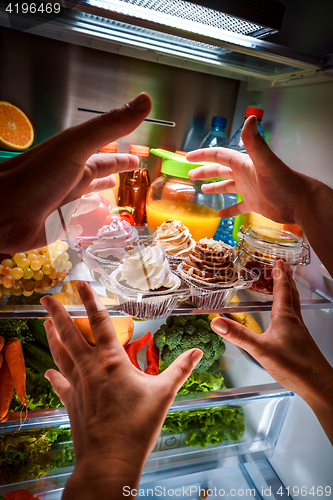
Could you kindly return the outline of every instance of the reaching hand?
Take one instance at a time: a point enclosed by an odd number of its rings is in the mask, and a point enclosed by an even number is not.
[[[177,392],[201,358],[203,352],[198,349],[193,349],[182,354],[174,363],[158,376],[147,375],[133,366],[117,337],[109,316],[99,298],[87,283],[79,282],[77,285],[82,301],[86,308],[96,343],[95,347],[89,346],[76,327],[66,310],[52,297],[44,297],[41,301],[53,319],[44,322],[52,355],[61,372],[49,369],[46,374],[56,392],[66,407],[70,418],[76,458],[75,471],[66,485],[64,498],[121,498],[123,486],[137,487],[142,468],[157,439],[167,412]]]
[[[242,138],[247,151],[248,155],[226,148],[210,148],[198,150],[187,153],[186,158],[192,162],[206,161],[217,162],[213,165],[199,167],[190,171],[189,176],[191,180],[206,179],[220,177],[228,180],[206,184],[201,187],[205,193],[240,193],[243,198],[243,202],[220,211],[219,216],[224,217],[229,217],[253,211],[277,222],[291,224],[295,222],[295,209],[299,199],[303,194],[303,186],[307,177],[292,170],[279,159],[269,148],[263,138],[258,132],[257,117],[251,116],[246,121],[242,133]]]
[[[52,241],[46,241],[45,222],[50,215],[65,205],[69,206],[73,200],[78,200],[84,194],[109,188],[115,185],[113,173],[134,170],[138,163],[137,157],[125,154],[110,154],[92,155],[99,149],[106,144],[132,132],[141,123],[151,110],[151,99],[147,94],[143,93],[121,108],[113,110],[77,126],[69,128],[28,151],[2,164],[0,175],[2,190],[2,205],[7,208],[0,215],[0,227],[1,253],[14,253],[44,246]]]
[[[333,409],[333,369],[321,352],[304,324],[301,314],[300,302],[298,292],[288,266],[284,269],[282,262],[278,261],[274,266],[273,273],[274,284],[273,293],[273,303],[270,324],[267,330],[261,336],[230,319],[215,318],[210,325],[214,331],[230,342],[246,350],[271,374],[273,378],[283,386],[301,396],[312,408],[316,414],[329,438],[333,441],[333,425],[331,416]]]

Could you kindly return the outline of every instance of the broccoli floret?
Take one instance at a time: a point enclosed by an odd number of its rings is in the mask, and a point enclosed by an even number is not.
[[[194,336],[188,335],[187,334],[183,336],[182,341],[182,346],[183,352],[190,349],[194,347],[196,347],[196,339],[192,337]]]
[[[165,328],[161,328],[163,327],[159,328],[154,335],[154,343],[157,348],[161,351],[162,351],[164,346],[165,346],[166,340],[165,336],[166,332]]]
[[[184,327],[186,324],[188,320],[186,316],[183,316],[179,315],[181,316],[176,316],[174,319],[173,325],[176,326]]]
[[[191,335],[193,335],[196,331],[196,329],[193,324],[186,324],[186,325],[184,329],[186,334]]]
[[[174,317],[173,316],[169,316],[166,320],[166,323],[169,328],[172,327],[174,321]]]
[[[219,363],[219,357],[225,352],[225,346],[222,338],[215,334],[211,329],[209,324],[208,315],[192,316],[177,316],[167,318],[166,323],[156,333],[154,338],[155,344],[162,352],[161,359],[167,367],[181,354],[187,350],[195,347],[201,349],[204,353],[202,358],[193,371],[198,373],[213,372],[218,371]]]
[[[176,348],[179,344],[181,344],[184,332],[184,329],[178,326],[174,326],[169,329],[166,333],[165,338],[165,343],[171,350]]]
[[[212,373],[218,371],[219,367],[219,359],[218,359],[213,362],[213,363],[207,371],[208,373]]]
[[[204,344],[210,343],[211,341],[210,335],[208,334],[207,330],[203,329],[198,329],[196,333],[196,336],[199,340],[201,342]]]
[[[205,320],[201,318],[202,319],[198,319],[200,320],[195,321],[194,325],[196,329],[201,330],[203,330],[202,329],[207,331],[210,332],[210,328],[208,324]]]
[[[178,355],[176,351],[177,350],[169,350],[171,349],[167,346],[166,345],[163,349],[161,357],[161,360],[166,364],[164,365],[169,366],[182,352],[181,350],[179,353]]]

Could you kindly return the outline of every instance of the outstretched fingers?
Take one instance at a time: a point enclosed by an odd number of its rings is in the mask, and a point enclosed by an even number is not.
[[[283,262],[280,260],[274,264],[273,271],[273,304],[271,314],[271,318],[272,318],[288,311],[293,310],[293,296],[290,281],[285,269]]]
[[[93,348],[89,346],[75,325],[69,314],[59,302],[50,296],[45,296],[40,301],[53,319],[54,326],[59,336],[59,338],[63,346],[74,363],[80,366],[85,364]],[[52,326],[48,326],[51,328],[51,336],[54,341],[55,335]]]
[[[180,388],[182,386],[189,376],[202,357],[204,353],[199,349],[192,349],[183,353],[165,370],[159,375],[157,380],[163,388],[163,392],[167,393],[173,398]]]
[[[254,332],[240,324],[230,319],[222,318],[215,318],[211,323],[211,327],[215,333],[224,338],[229,342],[238,346],[250,353],[254,357],[259,360],[260,355],[262,351],[262,346],[263,340],[262,336]]]
[[[75,127],[71,128],[70,146],[68,149],[68,159],[78,163],[84,162],[97,150],[104,146],[108,143],[126,135],[135,130],[151,111],[152,104],[150,96],[145,93],[141,93],[134,99],[120,108],[114,109]]]
[[[253,116],[249,116],[245,122],[242,132],[242,139],[247,152],[256,166],[256,169],[259,174],[270,177],[273,172],[274,174],[284,168],[288,168],[271,150],[264,139],[258,131],[257,117]]]
[[[47,334],[47,337],[51,354],[55,363],[58,367],[63,375],[69,380],[72,379],[75,368],[74,362],[61,341],[52,319],[45,320],[44,326]]]
[[[79,281],[77,284],[77,288],[88,315],[89,321],[96,343],[96,347],[111,349],[116,351],[125,358],[127,357],[121,344],[117,336],[112,322],[108,312],[99,297],[89,284],[83,281]]]
[[[214,182],[207,184],[202,185],[202,191],[206,193],[233,193],[237,190],[236,189],[234,181],[230,179],[231,180],[227,180]]]
[[[62,374],[55,370],[50,369],[45,372],[44,376],[48,379],[51,384],[54,391],[58,396],[65,407],[67,407],[69,402],[70,384],[66,378]]]

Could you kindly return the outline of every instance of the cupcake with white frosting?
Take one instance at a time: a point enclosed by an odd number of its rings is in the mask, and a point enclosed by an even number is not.
[[[165,250],[168,257],[181,260],[189,256],[196,244],[188,228],[181,221],[173,219],[166,219],[158,228],[155,234],[155,243],[162,245]]]
[[[174,292],[180,287],[181,281],[170,269],[164,248],[159,245],[146,247],[142,245],[137,245],[134,249],[129,251],[126,257],[118,267],[111,275],[111,279],[115,287],[115,290],[119,300],[119,308],[128,314],[137,318],[146,319],[160,317],[170,314],[178,300],[178,295]]]

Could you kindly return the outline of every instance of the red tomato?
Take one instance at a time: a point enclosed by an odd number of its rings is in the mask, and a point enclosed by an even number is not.
[[[76,217],[72,217],[71,225],[80,225],[82,228],[82,232],[79,236],[82,237],[96,236],[99,229],[107,224],[106,219],[109,214],[109,206],[102,201],[102,198],[110,205],[107,199],[100,196],[101,200],[99,206],[95,209],[85,214],[80,215]]]
[[[132,216],[133,211],[132,207],[118,207],[116,206],[111,208],[109,215],[106,219],[106,224],[110,225],[111,221],[115,219],[120,220],[125,220],[131,224],[133,227],[134,225],[134,221],[133,214]]]
[[[7,500],[30,500],[34,498],[35,498],[32,493],[26,490],[16,490],[10,492],[3,496]]]

